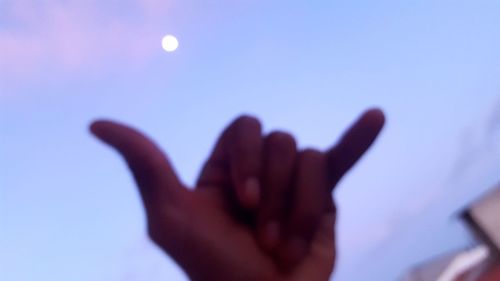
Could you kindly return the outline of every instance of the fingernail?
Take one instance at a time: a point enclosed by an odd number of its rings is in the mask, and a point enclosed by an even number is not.
[[[274,248],[278,244],[280,237],[280,226],[278,222],[276,221],[271,221],[265,226],[264,233],[265,237],[264,238],[268,247],[270,248]]]
[[[295,237],[288,241],[286,250],[288,258],[293,262],[299,261],[302,257],[306,254],[307,244],[305,240],[299,237]]]
[[[260,185],[258,179],[254,177],[248,178],[245,184],[245,200],[249,207],[252,207],[257,206],[260,198]]]

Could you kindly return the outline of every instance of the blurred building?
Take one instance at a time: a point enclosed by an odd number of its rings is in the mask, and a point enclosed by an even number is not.
[[[476,240],[477,244],[466,249],[443,255],[431,260],[418,265],[411,269],[400,281],[471,281],[475,280],[484,281],[500,281],[500,184],[488,193],[468,206],[462,213],[461,218],[468,228],[473,236]]]

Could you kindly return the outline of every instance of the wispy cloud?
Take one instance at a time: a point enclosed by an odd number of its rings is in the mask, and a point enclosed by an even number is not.
[[[48,0],[39,2],[20,0],[7,0],[0,5],[2,20],[0,24],[0,75],[4,77],[24,76],[44,71],[48,68],[54,68],[66,71],[76,71],[89,68],[98,69],[109,64],[110,61],[133,65],[143,63],[149,59],[158,51],[159,37],[157,24],[159,19],[164,18],[169,9],[168,1],[151,0],[141,1],[137,0],[129,1],[66,1]],[[127,10],[133,11],[133,21],[130,15]]]

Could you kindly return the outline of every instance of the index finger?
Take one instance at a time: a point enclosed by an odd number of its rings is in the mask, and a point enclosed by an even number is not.
[[[261,148],[262,144],[261,127],[259,120],[251,116],[243,115],[234,120],[224,131],[219,138],[214,148],[212,153],[206,162],[200,174],[197,184],[198,187],[209,186],[229,187],[228,191],[231,195],[235,196],[238,203],[243,207],[252,209],[257,206],[260,199],[260,178]]]

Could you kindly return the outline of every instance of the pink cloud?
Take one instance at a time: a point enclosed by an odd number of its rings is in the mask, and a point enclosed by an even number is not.
[[[38,73],[48,67],[52,69],[60,69],[64,71],[77,71],[87,69],[100,69],[108,65],[110,61],[131,65],[144,63],[161,50],[159,48],[160,35],[156,22],[165,17],[169,9],[168,1],[151,0],[141,1],[137,0],[118,2],[113,6],[97,1],[59,1],[53,0],[41,1],[34,5],[32,1],[12,0],[4,2],[5,24],[0,30],[0,73],[2,77],[25,76]],[[138,15],[142,20],[131,23],[124,14],[116,11],[123,11],[122,3],[133,10],[134,15]]]

